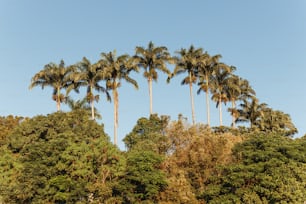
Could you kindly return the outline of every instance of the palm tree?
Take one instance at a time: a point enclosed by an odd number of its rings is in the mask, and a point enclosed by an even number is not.
[[[241,101],[245,100],[246,99],[250,99],[253,97],[255,97],[255,92],[250,85],[248,81],[236,75],[232,74],[229,78],[227,87],[226,91],[228,99],[231,101],[232,105],[233,106],[227,110],[230,112],[231,112],[232,118],[232,127],[235,128],[236,119],[237,119],[239,113],[238,112],[236,106],[236,102],[240,100]]]
[[[297,129],[296,128],[292,122],[290,117],[289,115],[282,112],[283,111],[274,110],[270,108],[265,108],[263,111],[263,115],[260,119],[256,121],[256,126],[262,131],[279,132],[283,132],[287,136],[292,136],[293,134],[297,133]]]
[[[122,55],[117,57],[115,51],[113,52],[105,53],[101,53],[102,58],[99,62],[104,68],[105,69],[104,73],[106,81],[106,86],[108,90],[112,90],[114,103],[114,144],[117,144],[117,140],[118,118],[118,110],[119,100],[118,89],[121,85],[121,80],[123,79],[127,82],[132,84],[136,89],[138,89],[138,85],[136,81],[137,80],[132,79],[129,75],[131,71],[138,71],[138,67],[137,66],[133,61],[134,60],[128,56],[130,55]]]
[[[107,100],[111,101],[111,98],[106,88],[100,85],[99,82],[104,79],[103,71],[103,67],[102,67],[97,64],[93,64],[85,57],[83,57],[82,61],[77,64],[78,72],[74,73],[72,77],[74,81],[75,87],[77,89],[82,86],[83,86],[87,87],[87,91],[86,96],[87,101],[91,106],[91,116],[94,121],[95,117],[95,112],[94,101],[98,102],[99,100],[99,95],[94,95],[94,90],[98,91],[96,92],[101,92],[106,94]]]
[[[76,101],[69,97],[67,97],[66,103],[71,110],[72,111],[84,110],[89,113],[89,117],[92,117],[92,112],[91,114],[92,109],[90,105],[89,105],[86,97],[81,100],[76,100]],[[94,108],[95,116],[95,118],[100,119],[102,118],[100,114],[98,112],[96,108]]]
[[[264,113],[267,108],[267,104],[265,103],[259,103],[258,99],[254,97],[250,99],[252,100],[251,101],[244,99],[242,104],[240,104],[241,109],[238,109],[239,115],[239,117],[235,120],[238,122],[245,122],[249,121],[251,129],[258,127],[260,123],[261,118],[265,117],[264,116]]]
[[[192,114],[192,121],[194,125],[195,123],[195,118],[194,101],[193,97],[192,84],[196,83],[198,74],[198,64],[200,59],[203,55],[203,49],[201,48],[196,49],[192,44],[188,50],[183,48],[179,51],[176,52],[180,55],[179,56],[176,61],[175,69],[174,70],[173,75],[176,75],[187,72],[189,74],[182,80],[181,85],[189,84],[190,95]]]
[[[240,78],[239,82],[240,90],[240,97],[239,95],[238,100],[243,101],[245,99],[250,99],[255,98],[256,94],[256,93],[252,87],[251,86],[248,80]]]
[[[220,126],[224,125],[223,124],[222,117],[222,101],[225,105],[228,100],[227,93],[226,94],[227,86],[228,86],[230,82],[229,79],[231,75],[231,74],[235,69],[235,67],[230,67],[227,65],[223,63],[220,63],[216,65],[216,69],[213,75],[212,76],[212,84],[211,88],[212,94],[212,100],[216,102],[216,107],[219,107],[219,114]]]
[[[29,87],[31,89],[36,86],[41,86],[43,90],[45,86],[49,86],[53,88],[53,92],[52,99],[57,102],[56,103],[57,111],[60,111],[60,107],[61,103],[65,101],[65,97],[61,92],[62,89],[66,89],[69,87],[73,86],[73,82],[71,81],[70,76],[73,72],[75,68],[72,66],[65,67],[65,63],[62,59],[59,64],[51,63],[48,64],[44,66],[44,69],[35,74],[31,81],[31,83]]]
[[[236,102],[240,96],[241,94],[241,78],[236,75],[231,75],[228,79],[228,83],[226,88],[226,92],[228,100],[231,101],[232,105],[232,107],[228,109],[231,113],[232,117],[232,123],[231,125],[234,129],[235,127],[236,118],[238,117],[238,112],[236,109]]]
[[[142,67],[144,70],[144,77],[147,79],[148,83],[149,90],[150,104],[150,114],[153,114],[153,101],[152,84],[153,80],[157,81],[158,77],[158,73],[157,70],[159,70],[167,74],[168,74],[169,77],[171,73],[168,69],[166,65],[167,62],[172,62],[170,55],[167,48],[163,46],[157,47],[155,47],[153,43],[150,41],[147,48],[137,46],[136,49],[136,54],[134,58],[137,62],[139,67]]]
[[[235,128],[236,120],[239,116],[239,113],[236,107],[236,102],[250,99],[254,98],[256,94],[254,90],[252,88],[247,80],[240,77],[236,75],[232,75],[229,80],[230,82],[227,88],[227,95],[232,104],[232,107],[228,109],[232,116],[232,127]]]
[[[210,107],[209,100],[210,102],[209,95],[209,90],[211,90],[210,85],[211,78],[214,72],[216,64],[219,62],[219,58],[221,58],[221,55],[216,55],[211,57],[206,53],[205,52],[201,58],[200,57],[200,61],[198,64],[198,68],[199,82],[198,84],[199,88],[197,92],[197,94],[200,94],[201,91],[204,91],[206,96],[206,100],[207,120],[207,124],[209,128],[210,126]]]

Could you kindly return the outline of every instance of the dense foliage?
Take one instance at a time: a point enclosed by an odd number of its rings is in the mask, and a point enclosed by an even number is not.
[[[102,126],[91,120],[88,120],[88,116],[82,111],[77,112],[65,113],[58,112],[47,116],[38,116],[20,124],[8,137],[6,143],[1,149],[1,193],[6,203],[83,203],[90,199],[97,201],[104,202],[112,197],[112,186],[124,167],[123,162],[122,155],[119,150],[110,143],[108,138],[105,134]]]
[[[90,115],[81,110],[65,113],[59,112],[45,116],[39,116],[29,119],[23,120],[19,117],[12,117],[2,118],[1,129],[7,130],[0,149],[0,201],[4,203],[124,203],[128,204],[137,203],[236,203],[301,203],[306,200],[306,138],[292,139],[281,133],[256,132],[236,129],[233,134],[229,128],[222,131],[213,130],[204,125],[189,125],[181,115],[177,121],[170,121],[169,117],[164,116],[152,115],[148,118],[140,118],[134,128],[124,139],[127,148],[127,152],[122,152],[109,142],[109,137],[104,133],[103,126],[90,119]],[[8,121],[18,121],[18,123],[12,123]]]
[[[229,165],[222,167],[221,174],[215,175],[211,178],[200,197],[211,203],[303,203],[306,199],[306,152],[305,137],[301,139],[293,140],[277,135],[269,134],[271,135],[256,135],[252,136],[244,142],[235,146],[233,150],[233,162]]]

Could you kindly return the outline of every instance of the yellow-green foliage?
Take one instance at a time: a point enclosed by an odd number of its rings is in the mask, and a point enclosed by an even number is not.
[[[208,128],[202,125],[187,127],[180,120],[169,125],[166,135],[168,136],[169,148],[166,161],[164,163],[164,169],[167,173],[168,177],[168,186],[165,191],[161,193],[161,201],[164,203],[198,203],[196,196],[205,186],[211,175],[219,171],[217,168],[220,165],[228,164],[232,161],[231,150],[234,145],[242,141],[242,137],[233,135],[230,133],[218,134],[214,133]]]
[[[0,146],[5,143],[6,136],[7,137],[10,133],[10,132],[24,120],[26,120],[22,117],[21,117],[9,115],[10,116],[4,117],[0,117]]]

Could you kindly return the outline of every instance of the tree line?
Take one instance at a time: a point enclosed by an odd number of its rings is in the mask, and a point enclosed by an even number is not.
[[[163,73],[167,75],[167,82],[171,82],[171,79],[181,74],[186,74],[181,84],[189,86],[192,115],[192,124],[196,125],[193,89],[194,84],[198,87],[197,94],[204,92],[206,97],[207,125],[210,128],[210,100],[214,101],[219,111],[220,128],[223,126],[222,113],[222,104],[232,103],[228,110],[232,117],[231,127],[236,129],[236,123],[249,122],[251,128],[263,131],[283,130],[288,135],[292,135],[298,131],[293,124],[289,115],[277,110],[274,110],[264,103],[260,103],[256,96],[255,92],[248,81],[235,74],[236,68],[220,61],[221,55],[211,55],[202,48],[197,48],[192,45],[188,48],[182,48],[171,55],[166,46],[156,46],[150,41],[147,47],[137,46],[135,49],[135,53],[131,56],[127,54],[117,55],[116,51],[101,53],[101,59],[93,63],[85,57],[81,61],[72,65],[66,66],[63,59],[59,64],[53,63],[46,64],[43,69],[34,75],[31,80],[30,89],[36,86],[44,87],[49,86],[53,88],[52,99],[56,102],[57,110],[60,110],[61,103],[69,101],[68,95],[73,90],[79,93],[80,87],[86,87],[86,96],[79,103],[83,100],[83,106],[85,101],[90,105],[92,119],[97,118],[94,103],[99,101],[99,93],[105,94],[108,101],[113,101],[114,105],[114,143],[117,144],[118,111],[119,101],[119,96],[118,89],[122,85],[121,81],[124,80],[138,89],[138,85],[137,80],[131,77],[131,73],[143,71],[143,75],[147,80],[149,89],[150,105],[150,114],[153,114],[153,81],[157,82],[159,73]],[[168,68],[171,66],[175,66],[173,72]],[[63,89],[67,92],[65,94],[61,93]],[[73,105],[71,98],[69,104]]]
[[[157,203],[161,204],[250,203],[262,204],[273,203],[303,203],[306,199],[306,137],[293,139],[280,132],[263,133],[229,128],[226,132],[209,128],[202,124],[192,125],[182,116],[172,122],[168,116],[160,116],[153,114],[148,118],[139,118],[133,129],[125,136],[124,141],[127,151],[120,151],[117,146],[111,143],[109,137],[104,131],[103,124],[99,124],[94,120],[90,120],[85,110],[77,110],[68,112],[59,112],[27,118],[9,116],[0,118],[0,203],[33,204],[45,203],[66,204],[70,203],[139,204],[150,204]]]

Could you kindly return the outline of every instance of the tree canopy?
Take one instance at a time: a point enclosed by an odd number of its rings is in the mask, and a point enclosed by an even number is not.
[[[152,115],[148,118],[140,118],[130,133],[124,139],[128,151],[120,151],[117,147],[110,143],[109,137],[104,133],[103,126],[90,119],[87,110],[76,110],[68,113],[58,112],[44,116],[38,116],[19,122],[10,130],[0,146],[0,201],[6,203],[160,203],[283,203],[300,203],[305,201],[306,138],[294,139],[287,137],[286,132],[270,132],[246,131],[242,129],[227,129],[216,131],[203,124],[191,125],[181,116],[175,121],[171,121],[169,117],[165,116]]]
[[[10,134],[5,148],[6,154],[1,156],[1,164],[9,168],[6,173],[11,177],[1,179],[1,193],[7,203],[70,203],[85,202],[91,199],[98,201],[103,202],[112,197],[112,185],[116,180],[120,171],[123,166],[120,151],[110,143],[109,139],[105,133],[102,126],[91,120],[88,120],[88,115],[81,111],[64,113],[59,112],[46,116],[37,116],[23,123]]]

